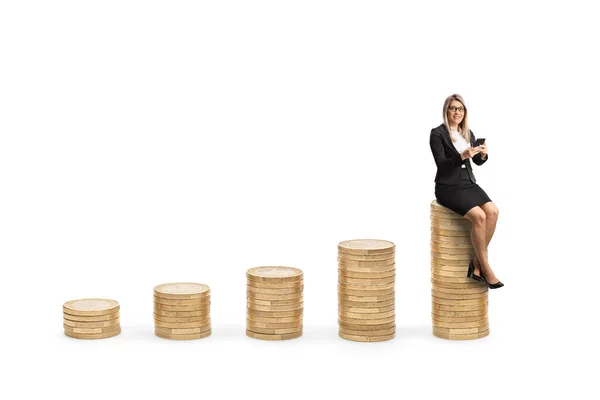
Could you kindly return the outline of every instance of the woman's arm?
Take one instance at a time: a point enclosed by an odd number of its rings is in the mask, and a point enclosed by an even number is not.
[[[430,137],[430,145],[433,156],[436,164],[439,169],[449,169],[454,168],[463,164],[463,161],[461,155],[457,153],[450,157],[446,157],[445,153],[444,148],[443,140],[440,135],[432,130]]]

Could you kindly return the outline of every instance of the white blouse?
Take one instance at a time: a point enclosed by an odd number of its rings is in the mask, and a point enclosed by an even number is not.
[[[452,142],[459,154],[462,154],[463,151],[470,147],[470,144],[466,142],[464,138],[461,133],[453,129],[450,130],[450,136],[451,134],[453,140]],[[464,164],[460,167],[463,168],[467,168]]]

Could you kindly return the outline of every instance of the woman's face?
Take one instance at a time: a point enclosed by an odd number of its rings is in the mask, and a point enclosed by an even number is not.
[[[461,102],[453,99],[448,108],[448,119],[452,125],[458,125],[463,120],[464,116],[464,107]]]

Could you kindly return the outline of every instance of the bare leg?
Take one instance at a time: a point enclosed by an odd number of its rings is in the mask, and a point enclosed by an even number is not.
[[[489,265],[489,260],[488,247],[491,240],[495,231],[498,218],[499,210],[492,202],[488,202],[479,207],[484,211],[486,215],[486,257],[488,260],[488,267]],[[493,271],[489,268],[483,268],[483,274],[488,280],[489,283],[497,283],[498,281]]]
[[[471,241],[477,257],[474,263],[475,265],[475,274],[480,276],[479,272],[480,268],[485,269],[485,266],[489,267],[487,256],[486,229],[486,214],[479,206],[474,207],[465,214],[465,218],[469,219],[472,225],[471,232]]]

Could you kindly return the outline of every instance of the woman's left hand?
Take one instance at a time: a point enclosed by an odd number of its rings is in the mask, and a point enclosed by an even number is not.
[[[480,153],[481,157],[485,159],[487,156],[488,151],[486,143],[484,142],[483,144],[479,146],[480,150]]]

